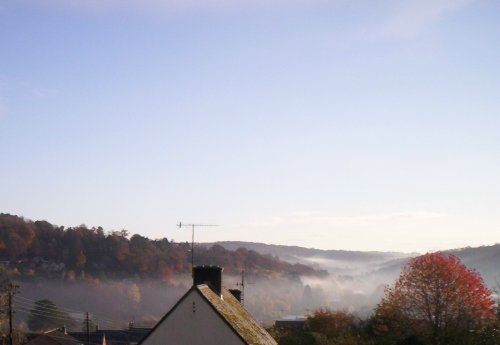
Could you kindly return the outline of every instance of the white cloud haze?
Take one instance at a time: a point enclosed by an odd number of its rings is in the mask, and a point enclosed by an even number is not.
[[[284,216],[276,216],[267,222],[259,223],[255,225],[264,226],[291,225],[305,225],[314,226],[318,225],[327,226],[341,226],[345,225],[354,226],[376,225],[381,223],[392,222],[399,222],[432,219],[446,217],[446,214],[435,212],[419,211],[401,212],[381,214],[360,215],[348,216],[332,216],[322,215],[318,212],[304,211],[300,211],[293,214]]]
[[[388,20],[374,33],[375,37],[394,39],[403,39],[415,37],[426,30],[437,22],[453,12],[463,8],[467,5],[473,2],[473,0],[420,0],[416,1],[397,2],[393,9],[393,11]]]

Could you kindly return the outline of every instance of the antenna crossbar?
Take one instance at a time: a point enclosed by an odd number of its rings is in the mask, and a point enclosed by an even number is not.
[[[187,224],[180,222],[176,225],[180,228],[185,227],[191,227],[192,230],[191,257],[192,274],[194,274],[194,239],[195,227],[210,227],[219,226],[215,224],[197,224],[191,223],[193,224]]]

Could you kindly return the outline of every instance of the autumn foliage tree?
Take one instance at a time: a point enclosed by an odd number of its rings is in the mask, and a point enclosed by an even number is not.
[[[32,221],[13,215],[0,213],[0,261],[4,261],[7,270],[18,279],[38,277],[71,280],[96,278],[100,280],[131,277],[150,278],[158,278],[166,282],[174,282],[178,274],[190,276],[190,243],[176,243],[165,238],[152,240],[137,234],[130,236],[126,230],[107,232],[101,227],[88,228],[84,225],[67,228],[56,226],[46,221]],[[228,250],[218,244],[210,247],[200,246],[196,248],[196,263],[222,265],[228,274],[240,274],[243,268],[247,273],[268,276],[274,274],[292,277],[305,276],[322,276],[327,273],[299,263],[291,264],[270,255],[262,255],[255,251],[242,248],[235,251]]]
[[[279,326],[271,327],[270,332],[277,341],[279,345],[373,345],[373,342],[365,331],[365,326],[363,321],[347,311],[341,310],[330,310],[325,308],[321,308],[316,310],[306,318],[304,327]]]
[[[340,338],[352,335],[355,323],[353,315],[345,311],[331,311],[327,309],[319,309],[312,312],[314,313],[307,318],[307,326],[311,331],[323,334],[330,339]]]
[[[393,286],[386,289],[386,295],[376,309],[376,322],[374,326],[375,333],[382,337],[386,337],[384,344],[401,343],[444,345],[474,344],[474,339],[480,332],[483,327],[493,320],[495,316],[494,305],[491,295],[491,291],[486,288],[480,275],[476,271],[469,269],[455,256],[441,253],[430,253],[425,255],[412,259],[404,266],[401,274]]]

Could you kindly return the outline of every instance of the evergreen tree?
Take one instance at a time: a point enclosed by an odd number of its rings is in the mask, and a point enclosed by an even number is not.
[[[63,326],[70,328],[75,325],[75,321],[66,312],[59,310],[55,303],[48,299],[43,299],[35,302],[34,307],[30,311],[27,324],[31,331],[40,332],[62,327]]]

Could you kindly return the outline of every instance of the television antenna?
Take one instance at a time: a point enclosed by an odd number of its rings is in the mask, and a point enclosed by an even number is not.
[[[192,275],[194,271],[194,239],[195,227],[212,227],[217,226],[219,225],[211,224],[185,224],[181,222],[180,222],[176,225],[180,228],[185,227],[191,227],[192,231],[192,235],[191,252],[191,257]]]
[[[244,305],[245,293],[245,285],[254,285],[254,283],[245,283],[245,269],[242,269],[241,274],[241,282],[237,282],[236,285],[237,287],[241,289],[241,304]]]
[[[241,288],[241,294],[240,301],[241,299],[241,304],[244,305],[244,295],[245,283],[244,279],[245,275],[245,271],[244,268],[241,272],[241,282],[237,282],[236,285],[239,288]]]

